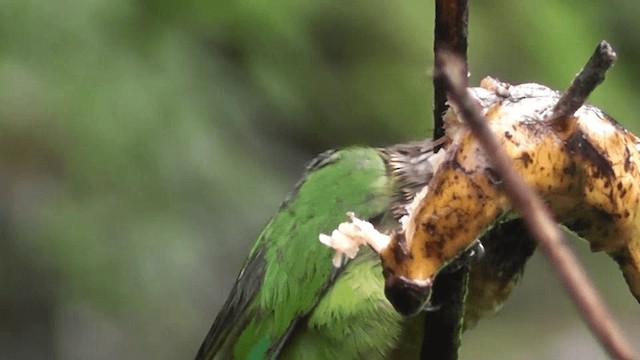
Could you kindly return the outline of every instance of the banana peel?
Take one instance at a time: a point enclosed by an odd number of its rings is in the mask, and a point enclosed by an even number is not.
[[[543,197],[555,215],[557,222],[564,225],[589,242],[593,252],[606,252],[618,263],[632,294],[640,303],[640,225],[638,215],[640,207],[640,139],[596,107],[585,104],[572,115],[558,121],[550,121],[552,110],[561,94],[539,84],[510,85],[491,78],[484,78],[479,87],[469,89],[486,119],[488,124],[524,180]],[[386,289],[390,300],[400,313],[409,314],[422,310],[414,304],[428,302],[430,288],[437,273],[467,249],[501,219],[513,213],[510,202],[501,185],[501,179],[493,169],[484,151],[469,129],[458,118],[453,108],[444,115],[446,138],[444,148],[433,157],[434,175],[426,188],[417,195],[408,209],[408,216],[402,220],[402,230],[389,235],[376,233],[370,228],[363,232],[361,223],[352,221],[341,225],[355,247],[367,244],[379,254],[383,265]],[[496,290],[484,297],[485,302],[501,291],[508,295],[511,282],[494,275]],[[400,293],[416,298],[409,309],[399,309],[393,298]],[[481,303],[484,299],[481,290],[474,292],[473,267],[469,294]],[[491,278],[477,268],[476,278]]]

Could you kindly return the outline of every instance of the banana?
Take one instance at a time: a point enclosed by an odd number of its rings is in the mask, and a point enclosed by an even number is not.
[[[480,106],[488,124],[513,162],[514,167],[531,187],[543,197],[555,214],[557,221],[588,241],[593,252],[606,252],[618,263],[632,294],[640,303],[640,225],[638,215],[640,204],[640,139],[596,107],[585,104],[571,116],[560,122],[548,120],[560,96],[558,92],[538,84],[509,85],[492,78],[484,78],[479,87],[468,89]],[[387,236],[383,234],[359,233],[361,227],[349,221],[349,235],[358,239],[358,244],[370,244],[379,255],[383,265],[387,296],[402,314],[416,313],[427,305],[433,280],[440,270],[468,248],[501,218],[514,216],[510,202],[501,185],[501,179],[493,169],[483,149],[471,132],[458,118],[454,109],[449,109],[445,116],[446,142],[443,149],[434,158],[434,175],[427,186],[408,208],[408,217],[402,220],[402,230]],[[367,238],[376,238],[374,245]],[[416,301],[406,301],[407,295]]]

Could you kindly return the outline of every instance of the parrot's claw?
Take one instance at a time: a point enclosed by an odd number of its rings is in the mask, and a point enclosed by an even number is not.
[[[432,312],[437,311],[441,309],[442,305],[434,305],[429,301],[425,303],[423,309],[421,309],[425,312]]]
[[[443,268],[442,272],[447,273],[451,273],[456,271],[465,266],[473,262],[478,261],[484,257],[485,251],[484,247],[480,241],[481,240],[476,240],[473,244]]]

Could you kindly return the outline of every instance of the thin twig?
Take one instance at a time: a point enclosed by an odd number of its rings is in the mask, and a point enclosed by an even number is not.
[[[449,51],[455,53],[466,61],[467,51],[468,17],[468,0],[435,0],[435,7],[434,36],[434,58],[438,56],[439,52],[443,50]],[[434,101],[433,106],[434,124],[434,139],[438,139],[444,135],[444,131],[442,117],[447,109],[446,101],[447,101],[445,89],[441,81],[438,77],[433,77]],[[465,70],[467,66],[465,61]]]
[[[612,65],[616,58],[616,55],[609,43],[603,40],[598,45],[587,63],[579,73],[574,78],[569,88],[564,92],[559,100],[554,107],[552,112],[549,118],[551,122],[564,121],[570,116],[574,114],[585,102],[587,98],[599,84],[604,81],[606,72]]]
[[[563,234],[552,218],[550,212],[544,203],[519,175],[512,166],[511,159],[507,156],[481,114],[477,109],[465,85],[466,74],[463,61],[451,54],[445,54],[437,59],[437,69],[436,76],[442,77],[447,87],[450,102],[456,106],[462,119],[471,129],[502,179],[504,188],[514,207],[522,216],[530,231],[534,236],[554,267],[557,274],[592,331],[612,357],[619,359],[638,359],[631,346],[625,339],[606,306],[588,278],[584,270],[575,256],[564,242]]]
[[[462,330],[462,320],[464,313],[469,267],[466,265],[452,272],[440,274],[435,280],[432,290],[431,301],[440,308],[426,312],[424,316],[424,330],[420,359],[453,360],[458,359],[458,352]],[[466,61],[467,47],[468,9],[468,0],[436,0],[435,5],[434,38],[434,60],[444,50],[450,51]],[[447,109],[446,88],[439,78],[433,77],[434,99],[434,128],[433,139],[443,138],[444,130],[442,117]]]

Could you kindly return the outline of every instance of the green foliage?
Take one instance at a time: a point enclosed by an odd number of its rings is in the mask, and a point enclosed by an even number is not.
[[[0,260],[6,268],[0,302],[10,340],[0,340],[0,357],[105,358],[189,358],[195,351],[231,285],[257,233],[302,172],[302,163],[324,149],[351,144],[381,145],[430,136],[431,85],[428,74],[431,64],[432,3],[424,1],[263,1],[7,0],[0,2],[0,108]],[[601,39],[610,40],[620,59],[591,100],[635,132],[640,131],[635,97],[640,79],[638,42],[640,2],[612,2],[552,1],[516,2],[504,0],[492,2],[470,2],[470,58],[473,83],[488,74],[512,82],[534,81],[564,89]],[[532,291],[515,300],[513,313],[496,321],[496,338],[506,339],[527,320],[544,325],[545,313],[523,318],[547,291],[548,278],[529,273]],[[549,341],[538,357],[562,357]],[[485,342],[471,336],[469,346],[480,354]],[[556,324],[560,319],[554,303],[544,309]],[[618,287],[608,279],[601,284],[613,295]],[[624,310],[630,303],[612,298]],[[471,334],[489,331],[481,325]]]

